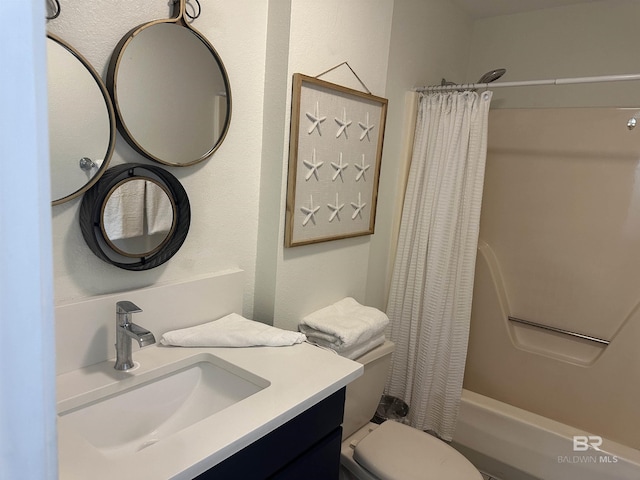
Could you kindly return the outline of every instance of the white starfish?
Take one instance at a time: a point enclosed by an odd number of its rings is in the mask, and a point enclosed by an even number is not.
[[[352,220],[355,220],[356,217],[359,216],[362,218],[362,211],[366,205],[366,203],[362,203],[361,198],[361,194],[359,191],[358,196],[358,203],[351,202],[352,207],[356,210],[354,212],[352,215]]]
[[[370,140],[369,133],[375,126],[375,124],[370,126],[369,121],[369,114],[367,111],[366,116],[366,124],[361,123],[363,122],[358,122],[359,126],[363,129],[363,131],[360,136],[360,141],[362,141],[365,137],[369,140]]]
[[[311,161],[307,160],[303,160],[303,164],[310,169],[304,179],[307,181],[312,177],[310,176],[315,176],[316,180],[319,180],[318,169],[322,166],[324,162],[316,162],[316,151],[314,147]]]
[[[366,181],[365,172],[370,168],[369,164],[365,165],[365,156],[366,155],[362,154],[362,159],[361,164],[355,164],[356,169],[358,169],[358,172],[356,176],[356,181],[359,181],[361,177],[362,178]]]
[[[335,181],[338,176],[340,176],[341,180],[344,181],[343,174],[342,176],[343,171],[347,168],[349,164],[348,163],[344,164],[343,163],[343,156],[342,152],[340,152],[340,156],[339,163],[331,162],[331,166],[336,170],[332,178],[332,181]]]
[[[331,209],[332,213],[331,213],[329,218],[329,222],[333,222],[334,218],[338,218],[339,221],[340,219],[339,212],[344,206],[344,202],[343,204],[339,204],[338,192],[337,194],[336,192],[336,200],[334,205],[330,204],[327,204],[328,208]]]
[[[315,224],[315,215],[319,210],[321,206],[313,207],[313,200],[312,195],[310,195],[309,204],[309,208],[305,207],[301,207],[301,211],[306,215],[302,223],[305,227],[310,220]]]
[[[316,104],[314,114],[312,114],[307,112],[306,115],[312,123],[312,124],[308,131],[308,134],[312,134],[315,129],[317,129],[319,135],[321,135],[320,124],[326,120],[326,116],[320,118],[319,109],[319,105],[317,101]]]
[[[339,126],[339,128],[336,134],[336,138],[339,138],[344,132],[345,138],[348,138],[347,129],[347,127],[351,125],[352,121],[351,120],[347,121],[346,114],[346,108],[343,108],[343,115],[342,120],[338,119],[339,118],[334,118],[336,122]]]

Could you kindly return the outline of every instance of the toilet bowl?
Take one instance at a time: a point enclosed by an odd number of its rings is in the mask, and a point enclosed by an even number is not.
[[[347,386],[343,427],[343,439],[341,449],[341,480],[483,480],[480,472],[461,454],[452,447],[433,436],[404,424],[389,420],[379,425],[369,421],[373,416],[383,390],[394,344],[388,340],[382,345],[355,360],[364,365],[364,372],[362,376]]]

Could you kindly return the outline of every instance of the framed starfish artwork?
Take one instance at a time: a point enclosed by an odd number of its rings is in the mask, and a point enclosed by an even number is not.
[[[291,247],[370,234],[374,233],[376,205],[387,107],[387,99],[297,73],[293,77],[289,162],[285,224],[285,247]]]

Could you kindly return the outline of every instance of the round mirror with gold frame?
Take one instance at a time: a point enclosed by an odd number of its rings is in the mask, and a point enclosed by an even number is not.
[[[109,169],[102,177],[84,196],[80,210],[80,225],[83,236],[91,250],[101,259],[117,267],[129,270],[144,270],[157,267],[171,258],[178,250],[186,238],[190,223],[190,206],[186,192],[178,180],[161,167],[138,164],[123,164]]]
[[[220,146],[229,128],[231,109],[231,97],[229,80],[222,61],[214,48],[204,36],[185,21],[185,1],[181,0],[176,3],[176,14],[174,18],[153,21],[136,27],[121,39],[114,51],[107,71],[107,86],[111,94],[117,114],[118,127],[123,137],[133,148],[146,157],[166,165],[177,166],[189,166],[207,159]]]
[[[132,258],[152,256],[166,245],[171,238],[176,226],[176,204],[166,186],[157,180],[150,177],[141,178],[137,176],[130,176],[115,184],[107,194],[106,199],[102,204],[101,220],[100,224],[103,237],[107,245],[117,253],[123,256]]]
[[[113,106],[107,90],[97,72],[81,54],[57,36],[48,33],[47,40],[49,139],[50,152],[51,194],[52,205],[61,204],[79,196],[91,187],[100,177],[107,168],[115,146],[116,130],[116,119]]]

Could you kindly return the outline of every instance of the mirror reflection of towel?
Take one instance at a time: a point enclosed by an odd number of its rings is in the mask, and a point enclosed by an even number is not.
[[[107,236],[111,241],[120,239],[137,237],[143,235],[144,223],[145,193],[145,181],[130,180],[120,185],[110,196],[105,206],[102,220],[104,229]]]
[[[147,234],[167,233],[170,231],[173,223],[173,208],[170,200],[167,194],[160,186],[155,183],[150,181],[146,181],[145,200],[145,205],[147,228]]]

